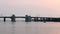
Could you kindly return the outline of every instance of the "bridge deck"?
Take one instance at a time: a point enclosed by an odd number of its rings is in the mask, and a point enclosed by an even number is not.
[[[7,18],[11,18],[11,16],[0,16],[0,18],[5,18],[3,17]],[[25,16],[17,16],[14,18],[25,18]],[[56,18],[54,17],[37,17],[40,18]],[[30,17],[33,18],[37,18],[35,17]]]
[[[3,16],[1,17],[0,18],[11,18],[11,16]],[[26,17],[19,16],[14,17],[17,18],[24,18]]]
[[[6,21],[6,18],[13,18],[10,20],[14,21],[13,20],[15,21],[15,18],[24,18],[25,20],[30,21],[34,21],[32,20],[37,21],[53,21],[60,22],[60,18],[50,17],[33,17],[29,18],[31,17],[21,16],[14,16],[16,17],[8,16],[0,16],[0,18],[4,18],[4,21]],[[35,18],[33,20],[30,18]],[[25,19],[25,18],[26,18],[27,19]],[[40,18],[42,19],[39,19]]]

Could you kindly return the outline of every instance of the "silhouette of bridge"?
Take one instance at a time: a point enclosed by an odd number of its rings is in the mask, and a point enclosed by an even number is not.
[[[6,18],[10,18],[12,22],[16,22],[16,18],[24,18],[25,20],[25,22],[29,22],[33,21],[37,22],[41,21],[42,22],[60,22],[60,18],[50,17],[32,17],[27,15],[23,16],[17,16],[14,15],[10,16],[1,16],[0,18],[4,18],[4,23],[6,20]]]

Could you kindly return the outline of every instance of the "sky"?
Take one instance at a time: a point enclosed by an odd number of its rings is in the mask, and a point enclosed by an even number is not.
[[[27,14],[27,15],[36,16],[40,16],[53,17],[60,17],[60,0],[0,0],[0,16],[8,16],[14,14],[19,16],[23,16]]]

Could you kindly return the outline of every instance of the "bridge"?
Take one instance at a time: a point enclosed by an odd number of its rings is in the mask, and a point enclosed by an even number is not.
[[[6,22],[6,18],[10,18],[12,22],[16,22],[16,18],[24,18],[25,20],[25,22],[29,22],[33,21],[38,22],[60,22],[60,18],[50,17],[32,17],[27,15],[23,16],[17,16],[14,15],[10,16],[1,16],[0,18],[4,18],[4,22]]]

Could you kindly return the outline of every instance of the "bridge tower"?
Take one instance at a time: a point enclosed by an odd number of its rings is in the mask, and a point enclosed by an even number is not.
[[[17,22],[16,21],[14,13],[11,17],[11,21],[13,22]]]
[[[31,16],[25,15],[25,22],[31,22]]]

